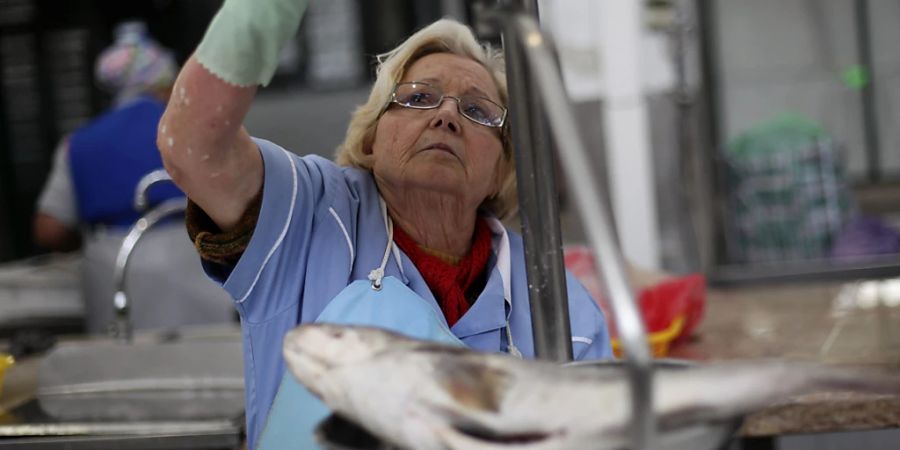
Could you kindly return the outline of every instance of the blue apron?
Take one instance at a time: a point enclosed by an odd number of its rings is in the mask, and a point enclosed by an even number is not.
[[[354,281],[337,295],[317,318],[314,322],[374,326],[398,332],[415,338],[462,346],[466,345],[451,332],[442,313],[396,278],[392,276],[383,276],[393,245],[393,225],[386,213],[386,208],[382,200],[381,205],[388,237],[387,244],[381,266],[371,271],[367,280]],[[257,450],[296,449],[320,449],[314,439],[314,429],[331,411],[306,389],[286,370],[279,387],[257,446]],[[498,266],[504,279],[506,303],[510,305],[508,239],[505,234],[498,257]],[[506,333],[509,351],[512,355],[522,357],[513,342],[507,318]],[[395,255],[396,262],[400,267],[400,260]]]

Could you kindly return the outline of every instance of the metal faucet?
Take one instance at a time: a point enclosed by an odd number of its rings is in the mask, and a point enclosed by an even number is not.
[[[130,342],[132,338],[132,327],[130,319],[130,304],[125,291],[125,275],[131,255],[142,235],[161,220],[171,215],[184,212],[187,205],[187,201],[184,197],[167,200],[157,205],[145,213],[132,227],[124,239],[117,254],[113,277],[114,281],[115,293],[113,297],[115,317],[110,326],[112,336],[124,342]],[[145,211],[148,206],[147,194],[152,186],[162,181],[171,181],[171,178],[164,169],[159,169],[148,174],[141,178],[136,187],[134,202],[135,208],[139,211]]]
[[[136,186],[134,200],[133,200],[135,209],[139,211],[145,211],[148,207],[148,195],[149,189],[154,185],[166,181],[171,181],[171,178],[165,169],[158,169],[147,174],[141,178]]]

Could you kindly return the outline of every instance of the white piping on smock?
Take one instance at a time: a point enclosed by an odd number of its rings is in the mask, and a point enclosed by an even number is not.
[[[505,301],[511,306],[511,268],[510,245],[507,230],[497,218],[489,216],[485,218],[488,225],[492,232],[501,235],[500,243],[493,249],[497,254],[497,265],[500,272],[503,285]]]
[[[512,305],[511,300],[511,268],[510,245],[507,231],[500,221],[496,217],[487,216],[486,221],[490,229],[501,236],[499,246],[494,246],[494,250],[497,254],[497,267],[500,273],[504,291],[504,300],[511,314]],[[508,346],[510,355],[520,358],[522,358],[522,354],[514,344],[509,323],[509,314],[507,314],[505,327]]]
[[[583,343],[589,345],[591,345],[593,341],[591,338],[584,337],[578,336],[574,336],[571,338],[572,342]]]
[[[290,164],[292,173],[292,196],[286,220],[282,230],[276,241],[266,256],[251,284],[244,295],[235,302],[240,303],[245,301],[253,290],[258,282],[262,272],[278,247],[281,245],[290,225],[295,204],[298,193],[298,181],[296,167],[295,163],[290,153],[281,148],[282,153],[286,156]]]
[[[350,255],[350,271],[352,274],[353,267],[355,260],[355,255],[354,250],[351,239],[347,230],[345,226],[334,209],[333,207],[329,207],[329,211],[338,224],[342,231],[344,235],[349,249]]]

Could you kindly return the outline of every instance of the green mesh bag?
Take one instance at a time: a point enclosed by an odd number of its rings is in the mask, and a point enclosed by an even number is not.
[[[728,254],[730,261],[747,263],[802,260],[826,257],[832,242],[853,212],[840,151],[824,129],[811,121],[797,116],[785,115],[748,130],[735,138],[728,146],[724,157],[727,170],[728,203],[727,232]]]

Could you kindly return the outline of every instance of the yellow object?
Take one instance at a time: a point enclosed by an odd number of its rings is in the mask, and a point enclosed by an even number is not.
[[[2,389],[3,385],[4,375],[7,369],[14,364],[15,360],[11,355],[0,353],[0,394],[2,394]]]
[[[667,328],[650,334],[648,339],[652,349],[653,357],[659,358],[667,356],[670,343],[677,337],[683,328],[685,323],[685,315],[678,315],[670,324]],[[621,344],[618,339],[611,339],[611,346],[616,357],[622,357],[623,355]]]

